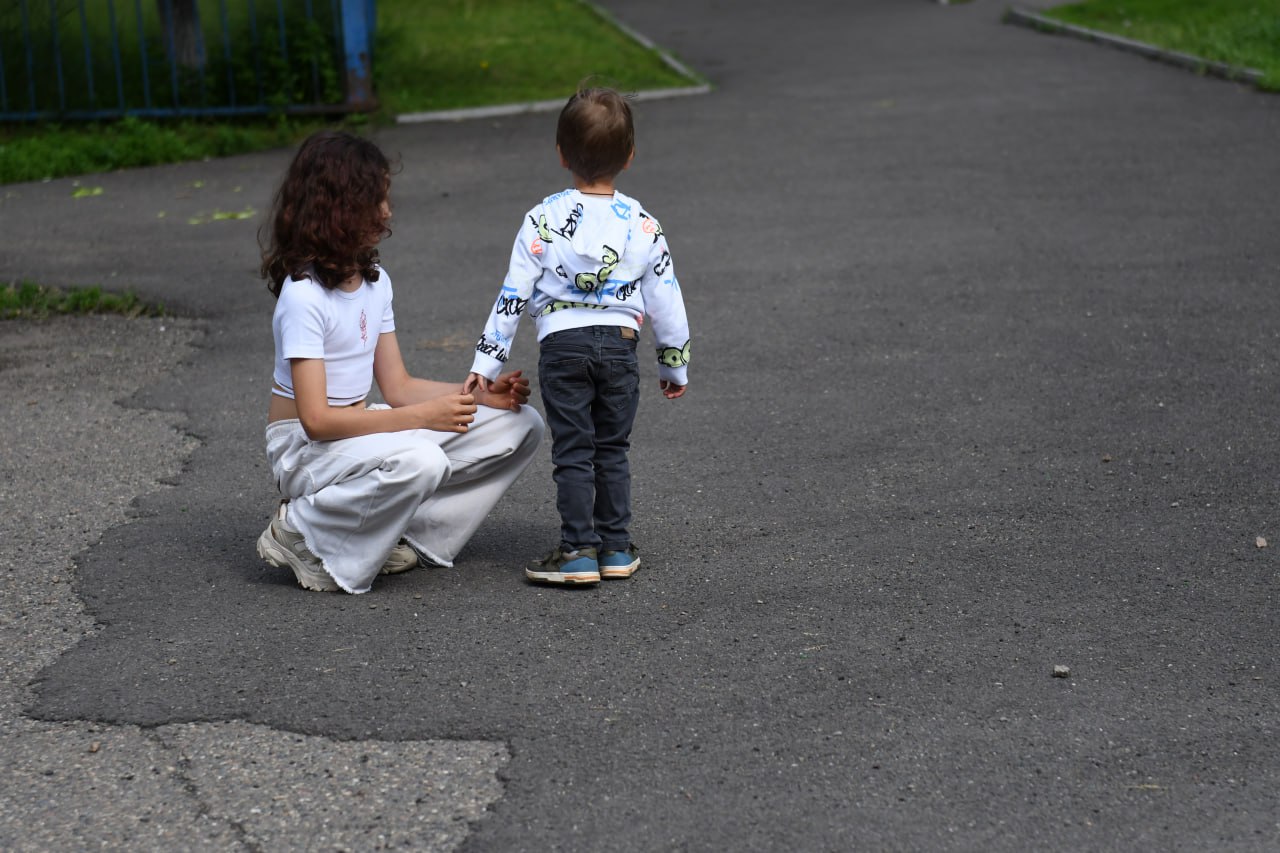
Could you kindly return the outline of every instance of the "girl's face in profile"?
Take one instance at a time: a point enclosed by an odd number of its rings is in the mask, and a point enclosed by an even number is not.
[[[382,198],[380,206],[381,220],[384,224],[391,219],[392,213],[390,199],[390,190],[391,184],[389,175],[385,175],[383,183]]]
[[[390,186],[389,177],[384,183],[382,199],[379,203],[377,210],[378,219],[377,220],[378,227],[375,231],[373,238],[375,243],[380,242],[383,230],[392,217],[392,209],[389,196]]]

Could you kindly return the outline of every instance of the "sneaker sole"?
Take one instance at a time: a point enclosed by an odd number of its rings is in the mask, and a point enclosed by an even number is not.
[[[257,550],[260,557],[273,566],[292,569],[298,584],[309,591],[325,592],[338,591],[340,588],[333,579],[321,570],[322,577],[318,577],[316,572],[292,554],[279,546],[271,536],[269,529],[261,534],[257,543]]]
[[[542,572],[526,569],[526,576],[529,580],[550,583],[566,585],[578,585],[595,584],[600,582],[601,576],[599,572],[581,572],[573,573],[551,572]]]
[[[640,566],[640,562],[638,559],[628,565],[624,566],[600,566],[600,576],[604,579],[626,579],[631,577]]]

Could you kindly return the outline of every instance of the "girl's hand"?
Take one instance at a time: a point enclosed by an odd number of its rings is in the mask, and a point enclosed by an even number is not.
[[[472,372],[468,376],[464,382],[461,390],[465,394],[473,393],[477,388],[482,391],[488,392],[491,387],[490,381],[485,377],[480,374]]]
[[[514,411],[519,411],[521,406],[527,403],[530,396],[529,380],[522,376],[522,371],[517,370],[502,374],[487,387],[479,397],[479,402],[489,407]]]
[[[668,380],[660,380],[659,384],[663,394],[668,399],[675,399],[684,395],[687,385],[679,385]]]
[[[421,428],[442,432],[466,433],[474,419],[474,414],[477,410],[474,397],[470,394],[449,394],[417,404],[413,407],[421,418]]]

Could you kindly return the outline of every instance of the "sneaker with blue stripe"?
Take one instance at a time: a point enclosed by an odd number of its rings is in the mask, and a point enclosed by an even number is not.
[[[529,580],[547,583],[572,585],[597,583],[601,580],[596,549],[587,547],[569,551],[565,551],[558,547],[545,558],[530,562],[526,569],[526,576]]]
[[[601,552],[598,560],[600,576],[605,579],[627,579],[640,567],[640,560],[637,549],[633,545],[624,550],[606,550]]]

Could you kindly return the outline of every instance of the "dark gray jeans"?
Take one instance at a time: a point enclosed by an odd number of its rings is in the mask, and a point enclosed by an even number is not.
[[[604,550],[625,550],[631,543],[628,529],[631,519],[631,489],[628,457],[629,439],[639,403],[639,372],[636,348],[638,332],[618,326],[590,326],[552,333],[540,341],[539,378],[546,418],[553,440],[552,457],[557,494],[557,508],[561,518],[561,547],[567,551],[589,546]]]

